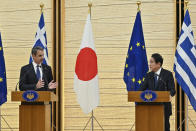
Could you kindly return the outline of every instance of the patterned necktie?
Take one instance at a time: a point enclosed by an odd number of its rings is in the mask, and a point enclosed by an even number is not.
[[[37,65],[36,73],[38,81],[39,80],[40,80],[41,77],[39,67],[41,66]]]

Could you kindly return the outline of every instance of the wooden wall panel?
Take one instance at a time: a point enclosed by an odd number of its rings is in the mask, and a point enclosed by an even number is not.
[[[137,10],[136,0],[129,1],[115,0],[93,0],[92,15],[93,34],[94,38],[98,61],[99,84],[100,92],[100,106],[94,110],[95,116],[105,130],[110,131],[117,130],[121,131],[129,130],[134,123],[135,116],[134,115],[134,103],[127,103],[127,94],[126,87],[123,80],[124,65],[134,22]],[[69,131],[82,130],[91,114],[86,115],[82,112],[76,99],[76,95],[73,89],[73,79],[76,59],[83,33],[84,26],[88,11],[88,0],[66,0],[65,9],[66,16],[65,19],[65,61],[64,65],[65,69],[65,74],[64,78],[65,82],[64,94],[65,110],[64,108],[65,126],[65,130]],[[155,52],[161,53],[164,58],[164,67],[172,71],[173,69],[173,63],[175,47],[175,0],[143,0],[141,5],[143,28],[148,58],[150,58],[151,54]],[[174,114],[171,118],[171,129],[174,130]],[[101,130],[95,123],[95,125],[95,131]],[[89,125],[87,129],[91,129]],[[174,98],[171,102],[174,103]]]
[[[16,83],[18,82],[20,71],[21,66],[28,64],[31,49],[34,43],[35,34],[37,30],[40,17],[40,3],[43,2],[45,6],[44,7],[44,14],[46,29],[48,43],[49,53],[49,60],[52,64],[52,58],[51,29],[52,31],[51,22],[52,13],[51,8],[51,1],[45,0],[19,0],[15,1],[13,0],[11,1],[1,1],[0,8],[0,28],[4,49],[4,53],[6,65],[7,77],[8,95],[8,99],[7,103],[3,104],[1,107],[2,114],[5,119],[9,124],[14,131],[18,131],[19,125],[19,115],[18,117],[19,112],[18,108],[19,102],[11,102],[11,91],[15,90]],[[10,131],[9,128],[1,117],[2,127],[2,131]]]

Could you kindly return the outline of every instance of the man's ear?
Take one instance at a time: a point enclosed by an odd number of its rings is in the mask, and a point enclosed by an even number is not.
[[[159,61],[158,63],[160,66],[161,68],[161,63]]]
[[[32,57],[36,57],[36,55],[32,54]]]

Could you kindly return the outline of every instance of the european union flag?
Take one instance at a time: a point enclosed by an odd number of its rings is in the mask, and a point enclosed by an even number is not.
[[[47,40],[45,27],[44,16],[42,12],[40,19],[37,32],[36,31],[35,39],[35,43],[33,47],[40,46],[44,49],[44,57],[43,64],[47,64],[48,66],[48,53],[47,44]],[[32,57],[31,55],[29,62],[30,64],[33,60]]]
[[[6,74],[5,64],[4,57],[3,48],[1,38],[1,33],[0,36],[0,105],[1,105],[7,101],[7,89]]]
[[[142,24],[141,18],[140,11],[138,11],[134,25],[130,42],[127,55],[124,71],[124,81],[126,84],[128,92],[129,91],[137,91],[140,87],[144,80],[145,76],[148,71],[148,64],[147,60],[145,44],[144,40]]]

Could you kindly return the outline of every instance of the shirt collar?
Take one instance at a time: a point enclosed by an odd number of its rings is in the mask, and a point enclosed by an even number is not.
[[[41,64],[36,64],[34,61],[32,63],[34,67],[38,67],[36,66],[39,65],[41,68]]]
[[[160,69],[156,72],[154,73],[157,74],[159,76],[162,68],[158,68]]]

